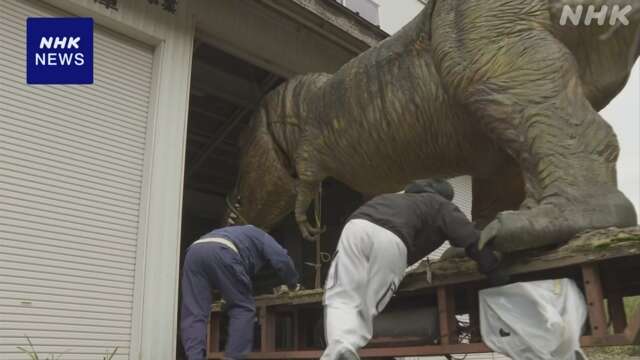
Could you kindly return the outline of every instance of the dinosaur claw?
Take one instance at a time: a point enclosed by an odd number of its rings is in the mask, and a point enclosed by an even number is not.
[[[494,220],[482,230],[480,240],[478,244],[479,251],[481,250],[489,243],[494,240],[494,238],[498,235],[500,228],[500,224],[498,220]]]
[[[299,227],[302,234],[303,238],[309,241],[314,242],[318,240],[321,234],[326,231],[326,227],[315,227],[310,224],[307,220],[299,221]]]

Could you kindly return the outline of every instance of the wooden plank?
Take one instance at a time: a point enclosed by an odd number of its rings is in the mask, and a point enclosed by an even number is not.
[[[592,336],[601,337],[607,335],[607,324],[606,315],[604,307],[604,300],[600,274],[598,266],[593,264],[582,265],[583,282],[585,290],[588,310],[588,315],[590,326]]]
[[[595,231],[582,235],[565,245],[557,249],[541,252],[531,252],[524,254],[510,256],[504,263],[505,271],[512,275],[516,275],[580,265],[584,263],[595,263],[607,260],[640,257],[640,227],[623,229],[608,229]],[[431,283],[426,283],[426,266],[419,266],[413,271],[406,275],[399,289],[399,294],[420,290],[435,289],[439,286],[445,285],[478,282],[485,280],[485,276],[479,273],[474,262],[466,258],[437,261],[432,263],[433,278]],[[267,295],[256,297],[256,303],[260,306],[295,305],[318,303],[322,301],[323,292],[322,288],[294,293],[289,293],[281,296]],[[211,311],[219,311],[219,306],[215,303]]]
[[[448,287],[438,287],[437,292],[439,318],[440,336],[441,344],[445,345],[457,343],[457,322],[455,316],[455,301],[452,289]]]
[[[477,289],[473,288],[467,288],[467,297],[469,316],[469,328],[471,339],[470,337],[470,342],[481,342],[480,326],[479,303],[478,293]]]
[[[263,306],[293,305],[297,305],[318,303],[322,302],[323,293],[323,289],[316,289],[312,290],[307,290],[284,294],[279,296],[273,295],[263,295],[255,298],[256,304],[258,307]],[[220,311],[220,303],[215,303],[212,307],[212,311]]]
[[[640,305],[636,307],[631,318],[630,319],[628,327],[625,331],[625,335],[630,344],[640,344]]]
[[[517,275],[581,265],[587,263],[594,263],[607,260],[631,257],[636,257],[640,255],[640,226],[631,228],[619,229],[613,228],[593,231],[581,235],[559,248],[545,251],[531,251],[523,253],[512,254],[503,261],[504,270],[511,275]],[[420,265],[413,271],[406,275],[400,287],[399,292],[435,288],[445,285],[484,281],[486,277],[478,272],[476,264],[472,260],[465,258],[455,258],[431,263],[432,279],[431,283],[426,282],[426,265]]]
[[[216,353],[220,351],[220,329],[221,323],[220,319],[222,314],[216,313],[211,313],[209,318],[208,325],[209,330],[207,335],[207,354],[209,355],[213,353]]]
[[[619,292],[610,293],[607,297],[607,304],[609,316],[613,326],[614,333],[619,334],[624,332],[627,326],[627,322],[623,298]]]
[[[612,346],[625,346],[631,344],[628,340],[624,335],[620,334],[613,334],[615,335],[593,336],[585,336],[581,337],[580,341],[581,347],[589,347]]]
[[[619,260],[614,267],[608,269],[604,269],[602,274],[604,281],[604,292],[606,295],[607,302],[606,302],[609,318],[609,322],[613,329],[613,334],[623,334],[627,325],[627,318],[625,310],[623,288],[628,286],[627,282],[618,276],[619,271],[624,268],[622,263]],[[622,286],[623,281],[625,284]]]
[[[269,308],[265,306],[260,307],[261,343],[261,352],[270,352],[275,351],[275,334],[276,330],[275,323],[275,316]]]
[[[382,348],[370,348],[364,349],[359,352],[360,356],[364,358],[371,357],[394,357],[432,355],[454,354],[459,353],[484,353],[493,351],[483,343],[476,344],[437,345]],[[303,351],[284,351],[265,353],[254,353],[248,354],[247,359],[318,359],[322,354],[322,350],[305,350]],[[223,359],[223,353],[218,353],[210,355],[209,359]]]
[[[462,354],[485,353],[494,352],[485,343],[472,343],[470,344],[428,345],[397,347],[375,348],[365,348],[359,352],[361,357],[397,357],[420,356],[427,356],[451,354]],[[248,354],[247,359],[317,359],[322,355],[322,350],[299,350],[295,351],[281,351],[254,353]],[[583,347],[604,346],[622,346],[630,344],[629,340],[623,335],[608,335],[601,337],[585,336],[581,337],[580,342]],[[211,353],[208,358],[211,359],[223,359],[224,353]]]
[[[293,345],[294,349],[299,349],[303,344],[304,346],[304,335],[301,330],[301,324],[300,313],[299,309],[294,309],[293,314]]]

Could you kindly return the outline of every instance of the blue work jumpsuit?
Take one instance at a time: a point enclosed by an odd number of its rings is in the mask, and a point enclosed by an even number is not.
[[[267,261],[271,264],[286,285],[293,287],[297,284],[298,276],[292,261],[285,250],[267,233],[251,225],[221,228],[205,235],[200,239],[221,238],[231,241],[237,249],[238,253],[223,243],[205,242],[191,245],[188,249],[184,263],[182,280],[181,329],[182,343],[189,360],[206,360],[206,327],[212,303],[212,289],[218,289],[226,303],[226,307],[230,319],[225,356],[231,359],[243,359],[252,348],[256,310],[252,292],[251,278]]]

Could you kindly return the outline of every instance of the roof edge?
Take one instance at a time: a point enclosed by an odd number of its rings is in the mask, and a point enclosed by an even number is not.
[[[359,53],[387,38],[389,34],[345,7],[333,0],[297,0],[283,1],[259,0],[262,4],[291,17],[324,36],[339,43],[355,53]]]

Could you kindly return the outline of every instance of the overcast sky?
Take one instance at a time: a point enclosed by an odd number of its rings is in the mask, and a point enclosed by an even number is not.
[[[618,173],[619,187],[634,204],[637,210],[640,209],[640,68],[640,62],[636,62],[635,66],[629,82],[625,88],[600,114],[612,125],[617,134],[621,149],[621,153],[618,163]],[[417,0],[375,0],[380,6],[380,22],[383,29],[390,33],[394,33],[415,16],[422,8],[422,4]]]

